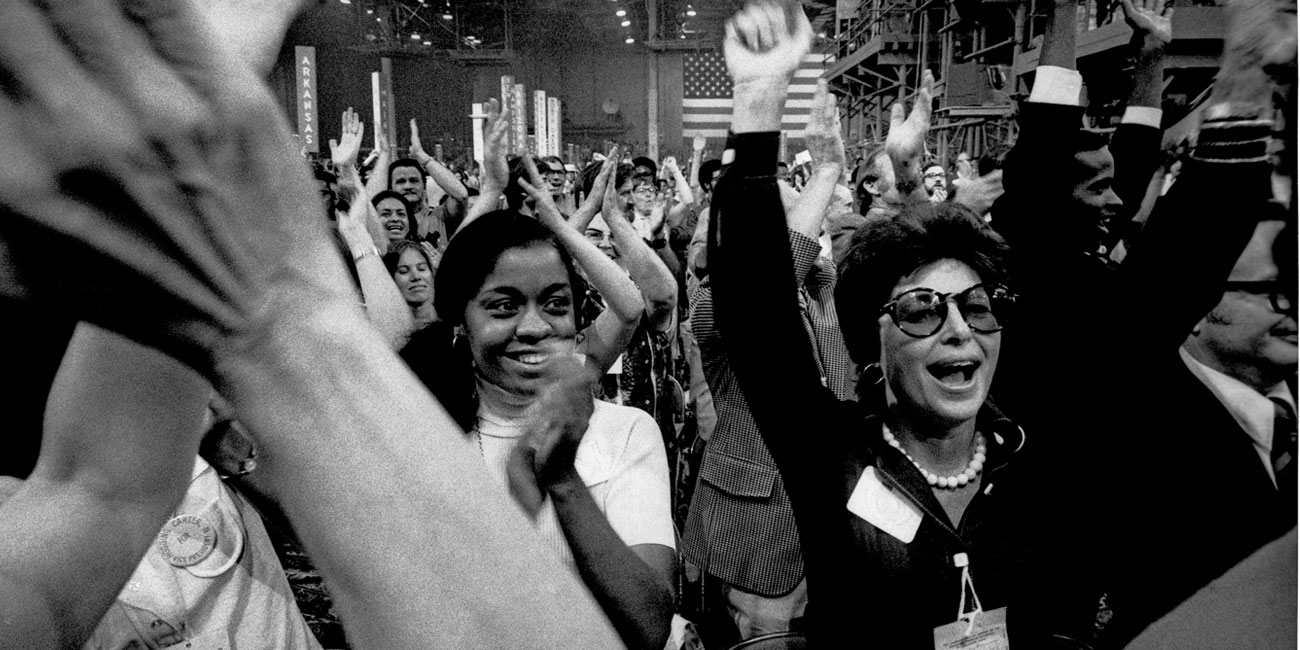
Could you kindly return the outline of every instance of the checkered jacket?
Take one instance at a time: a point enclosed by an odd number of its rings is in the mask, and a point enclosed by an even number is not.
[[[682,550],[688,558],[712,576],[750,592],[771,596],[789,593],[803,576],[803,564],[796,524],[781,477],[755,423],[727,359],[714,322],[711,289],[706,278],[692,298],[690,322],[699,345],[706,377],[719,419],[705,449],[682,540]],[[791,230],[790,241],[794,270],[800,286],[800,305],[809,339],[803,342],[773,341],[774,345],[812,344],[824,384],[842,399],[853,399],[855,374],[842,340],[833,301],[836,274],[829,260],[815,267],[820,251],[817,241]],[[815,444],[817,432],[808,432],[809,444]]]

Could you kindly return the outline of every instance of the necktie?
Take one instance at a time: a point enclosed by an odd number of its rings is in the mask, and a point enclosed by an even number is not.
[[[1297,425],[1295,413],[1287,402],[1278,398],[1269,398],[1273,401],[1275,415],[1271,456],[1285,522],[1292,525],[1296,524],[1297,508]]]

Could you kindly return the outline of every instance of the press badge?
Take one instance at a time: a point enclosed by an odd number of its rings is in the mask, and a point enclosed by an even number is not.
[[[1006,606],[988,611],[974,611],[961,620],[934,629],[935,650],[1009,650],[1009,645],[1006,627]]]
[[[935,650],[1009,650],[1009,643],[1006,628],[1006,606],[984,612],[969,569],[971,562],[967,553],[959,552],[952,557],[953,565],[961,569],[960,587],[961,593],[955,622],[934,629]],[[969,613],[966,608],[968,591],[971,595],[973,608]]]
[[[874,467],[868,466],[864,471],[853,491],[847,505],[849,511],[876,527],[905,543],[913,541],[922,520],[922,514],[910,501],[884,484],[877,475]]]

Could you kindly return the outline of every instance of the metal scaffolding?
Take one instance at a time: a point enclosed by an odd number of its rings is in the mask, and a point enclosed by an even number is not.
[[[892,103],[913,99],[925,68],[936,76],[936,105],[927,149],[946,165],[961,150],[977,157],[995,146],[1014,143],[1016,102],[1026,95],[1037,60],[1048,0],[861,0],[855,13],[837,16],[834,43],[835,61],[824,75],[839,95],[850,155],[865,155],[883,143]],[[1094,128],[1109,128],[1119,118],[1130,81],[1127,47],[1131,34],[1116,1],[1088,0],[1079,4],[1077,58],[1088,86],[1089,122]],[[1191,108],[1195,99],[1210,82],[1222,47],[1222,8],[1199,0],[1175,1],[1174,40],[1166,52],[1166,120],[1171,123]]]

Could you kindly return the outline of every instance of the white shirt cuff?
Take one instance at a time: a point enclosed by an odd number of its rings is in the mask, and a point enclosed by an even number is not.
[[[1158,108],[1141,106],[1127,106],[1121,122],[1127,124],[1137,124],[1151,127],[1159,129],[1162,118],[1162,110]]]
[[[1036,68],[1035,80],[1029,98],[1030,102],[1075,106],[1079,106],[1082,88],[1082,75],[1076,71],[1054,66],[1041,65]]]

